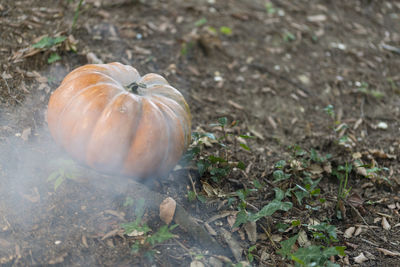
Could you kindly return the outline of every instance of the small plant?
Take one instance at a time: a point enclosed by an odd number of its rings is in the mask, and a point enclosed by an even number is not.
[[[52,182],[54,185],[54,191],[56,191],[59,186],[66,180],[68,179],[72,180],[76,180],[79,176],[80,174],[77,168],[77,167],[76,163],[72,160],[65,160],[61,159],[63,160],[58,160],[56,163],[61,166],[50,174],[47,179],[48,182]]]
[[[64,43],[67,38],[65,36],[61,36],[53,37],[46,36],[42,38],[39,41],[31,46],[35,48],[43,50],[54,50],[58,47],[63,43]],[[48,63],[50,64],[57,61],[61,59],[61,58],[57,52],[52,52],[48,58]]]
[[[43,48],[48,49],[58,45],[62,43],[66,40],[66,38],[65,36],[51,37],[45,36],[36,43],[32,45],[35,48],[41,49]]]
[[[80,0],[77,7],[76,8],[74,14],[73,22],[71,26],[71,30],[74,30],[79,16],[80,9],[83,3],[83,0]]]
[[[221,28],[220,26],[220,32],[225,35],[229,35],[228,36],[232,35],[233,32],[231,28],[226,26],[222,26]]]
[[[340,267],[340,265],[331,262],[329,257],[339,255],[343,256],[345,255],[344,251],[345,247],[339,246],[331,247],[327,247],[320,245],[311,245],[307,247],[301,247],[296,250],[292,249],[297,240],[300,234],[298,234],[288,239],[280,242],[281,248],[277,253],[288,259],[294,261],[295,266],[305,266],[309,267],[314,266]]]
[[[347,163],[343,166],[343,165],[338,166],[337,170],[334,170],[333,173],[338,179],[339,181],[339,185],[337,197],[337,204],[336,208],[337,216],[339,219],[344,218],[342,217],[346,214],[342,214],[344,210],[344,204],[350,191],[351,191],[351,187],[348,187],[348,183],[349,175],[352,169],[352,165]]]
[[[273,3],[269,2],[266,2],[265,4],[266,12],[271,15],[276,13],[277,11],[278,10],[274,7]]]
[[[285,196],[285,194],[282,190],[278,188],[274,188],[275,192],[275,199],[266,205],[259,211],[253,214],[246,210],[246,204],[245,199],[246,195],[238,195],[241,199],[241,203],[238,207],[239,211],[236,216],[236,220],[233,227],[238,227],[243,224],[249,221],[253,221],[253,222],[257,221],[262,218],[270,216],[279,210],[286,211],[290,210],[293,205],[291,202],[282,202]]]
[[[365,82],[356,82],[356,85],[358,85],[358,89],[357,87],[358,92],[363,93],[363,94],[371,96],[375,98],[380,99],[384,97],[386,95],[382,92],[377,90],[371,89],[370,88],[369,84]]]
[[[201,153],[201,148],[205,138],[215,142],[220,148],[217,154],[212,154],[204,157],[200,157],[196,164],[199,172],[200,176],[209,176],[215,182],[219,183],[230,174],[234,167],[244,170],[247,166],[242,162],[232,163],[231,160],[232,155],[230,147],[227,146],[228,136],[232,136],[234,140],[233,151],[237,151],[237,146],[239,146],[245,150],[250,152],[250,148],[245,143],[237,141],[237,137],[244,139],[252,138],[251,136],[245,135],[236,135],[227,133],[227,127],[233,127],[238,123],[234,120],[229,126],[227,117],[218,118],[218,123],[211,124],[210,126],[216,126],[221,128],[222,136],[217,139],[213,133],[193,133],[192,137],[194,145],[188,152],[186,158],[193,158]]]
[[[255,250],[257,246],[256,245],[252,245],[254,246],[249,247],[247,251],[247,258],[250,263],[252,263],[254,260],[254,256],[252,252]]]
[[[283,34],[283,38],[284,42],[289,42],[294,41],[296,40],[296,36],[292,33],[288,31],[285,31]]]
[[[151,261],[155,252],[154,248],[155,246],[168,240],[176,236],[170,232],[177,227],[177,224],[169,226],[167,225],[161,226],[157,231],[152,234],[149,234],[152,230],[147,224],[143,222],[143,216],[145,211],[144,207],[145,203],[144,199],[141,198],[136,205],[135,212],[134,212],[136,217],[134,221],[129,223],[125,223],[121,225],[127,235],[136,237],[135,241],[131,248],[131,253],[137,255],[143,255]]]

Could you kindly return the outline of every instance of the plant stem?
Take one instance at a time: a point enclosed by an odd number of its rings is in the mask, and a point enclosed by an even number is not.
[[[82,4],[83,2],[83,0],[80,0],[78,5],[76,9],[75,8],[75,12],[73,22],[71,27],[71,31],[74,30],[74,29],[76,25],[77,20],[79,16],[79,12]]]

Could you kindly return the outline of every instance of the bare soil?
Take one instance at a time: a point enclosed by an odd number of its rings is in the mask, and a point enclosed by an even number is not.
[[[285,266],[290,263],[277,253],[280,239],[285,240],[299,231],[296,227],[284,233],[278,231],[277,224],[297,220],[307,225],[313,220],[325,221],[337,227],[339,241],[333,245],[346,246],[346,256],[332,258],[337,264],[356,266],[398,266],[400,261],[400,170],[399,166],[400,148],[400,5],[398,1],[341,0],[337,1],[310,0],[290,1],[179,0],[119,1],[88,0],[83,2],[75,28],[71,28],[78,1],[54,0],[0,1],[0,263],[5,266],[51,265],[70,266],[188,266],[200,255],[203,263],[209,267],[224,261],[180,227],[173,231],[178,237],[156,246],[153,261],[130,253],[134,238],[121,233],[121,223],[132,221],[135,217],[132,207],[124,206],[125,198],[138,196],[134,183],[125,177],[107,176],[81,166],[82,172],[77,179],[68,179],[55,190],[48,177],[70,158],[53,141],[47,129],[45,114],[48,99],[67,73],[79,66],[99,60],[106,62],[116,61],[136,67],[141,74],[156,72],[166,77],[169,82],[183,93],[189,104],[193,118],[193,131],[212,132],[218,136],[222,134],[219,128],[209,125],[222,116],[239,123],[232,128],[232,134],[247,134],[256,138],[245,140],[251,152],[236,146],[235,138],[227,139],[233,161],[243,161],[247,167],[244,171],[235,170],[217,184],[207,175],[200,176],[194,162],[183,162],[168,175],[147,185],[152,190],[172,197],[202,225],[216,214],[222,217],[209,223],[219,245],[225,249],[225,256],[234,263],[247,259],[248,248],[255,244],[253,266]],[[308,152],[313,149],[322,155],[332,154],[328,161],[314,168],[313,178],[323,178],[318,186],[326,203],[318,206],[310,200],[298,204],[294,196],[284,199],[295,204],[289,212],[279,211],[257,222],[258,239],[253,245],[243,228],[232,229],[224,213],[234,216],[238,205],[228,205],[226,195],[244,188],[254,188],[255,179],[264,186],[246,200],[257,211],[274,199],[274,187],[286,189],[301,183],[292,179],[286,183],[273,183],[274,164],[280,160],[293,161],[290,147],[296,144]],[[350,195],[340,206],[344,218],[338,219],[335,211],[339,183],[331,170],[347,162],[353,164],[357,157],[370,167],[383,169],[377,174],[367,175],[354,167],[349,176]],[[61,45],[46,49],[36,49],[31,46],[45,36],[68,36]],[[144,218],[152,229],[157,229],[162,225],[157,213],[148,211]],[[187,194],[193,188],[207,199],[205,203],[188,201]],[[345,230],[352,226],[362,229],[361,234],[344,237]],[[239,258],[234,256],[226,232],[239,246]],[[202,150],[205,155],[218,153],[219,147],[215,144]],[[362,252],[368,259],[359,265],[354,259]],[[47,61],[53,52],[62,58],[51,64]],[[331,104],[334,111],[334,119],[324,109]],[[206,190],[205,184],[210,185],[219,195]],[[384,217],[390,226],[382,224]]]

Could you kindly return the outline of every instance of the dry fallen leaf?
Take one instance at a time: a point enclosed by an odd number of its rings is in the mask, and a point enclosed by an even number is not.
[[[229,232],[223,228],[221,228],[222,237],[223,237],[225,241],[228,245],[232,252],[236,261],[240,261],[242,257],[243,249],[237,240],[232,236],[230,232]]]
[[[256,222],[252,221],[251,221],[244,224],[244,228],[247,234],[249,240],[253,245],[257,240],[257,227]]]
[[[391,227],[386,218],[384,217],[382,217],[381,226],[382,224],[383,229],[388,230],[392,229],[391,228]]]
[[[368,260],[368,258],[362,253],[361,252],[358,256],[354,257],[354,260],[355,262],[360,264]]]
[[[357,193],[355,192],[349,196],[348,199],[349,203],[355,207],[359,207],[363,205],[364,201],[360,195]]]
[[[381,252],[386,256],[400,256],[400,252],[394,251],[395,252],[382,248],[376,248],[377,250]]]
[[[311,245],[311,243],[308,239],[307,234],[304,230],[300,230],[298,240],[297,240],[300,246],[303,247],[307,247]]]
[[[160,219],[167,224],[170,224],[174,216],[176,207],[176,202],[173,198],[169,197],[165,199],[164,199],[162,203],[160,205]]]
[[[355,232],[354,235],[355,236],[357,236],[361,234],[363,230],[362,227],[358,227]]]
[[[345,230],[344,235],[345,238],[351,238],[353,235],[356,229],[355,227],[349,227],[349,228]]]
[[[190,263],[190,267],[203,267],[205,266],[201,261],[195,260]]]

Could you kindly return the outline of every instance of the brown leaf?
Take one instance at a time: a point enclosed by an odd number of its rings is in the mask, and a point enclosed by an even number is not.
[[[160,205],[160,213],[159,215],[161,220],[167,224],[170,224],[174,216],[176,208],[176,202],[173,198],[169,197],[165,199],[164,199],[162,203]]]
[[[362,253],[361,252],[358,256],[354,257],[354,261],[359,264],[360,264],[368,260],[368,258]]]
[[[376,158],[387,159],[395,159],[397,158],[396,155],[393,155],[386,153],[382,150],[374,149],[370,149],[369,152],[370,153]]]
[[[352,227],[347,228],[345,231],[343,236],[346,238],[351,238],[353,235],[356,229],[353,225]]]
[[[381,252],[386,256],[400,256],[400,252],[394,251],[395,252],[382,248],[376,248],[377,250]]]
[[[388,230],[392,229],[391,228],[391,227],[386,218],[384,217],[382,217],[381,226],[382,224],[383,229]]]
[[[352,193],[354,194],[351,194],[348,198],[349,203],[355,207],[359,207],[363,205],[364,201],[361,196],[357,193]]]
[[[244,225],[244,228],[248,237],[249,241],[253,244],[257,241],[257,227],[256,222],[252,221],[248,222]]]

